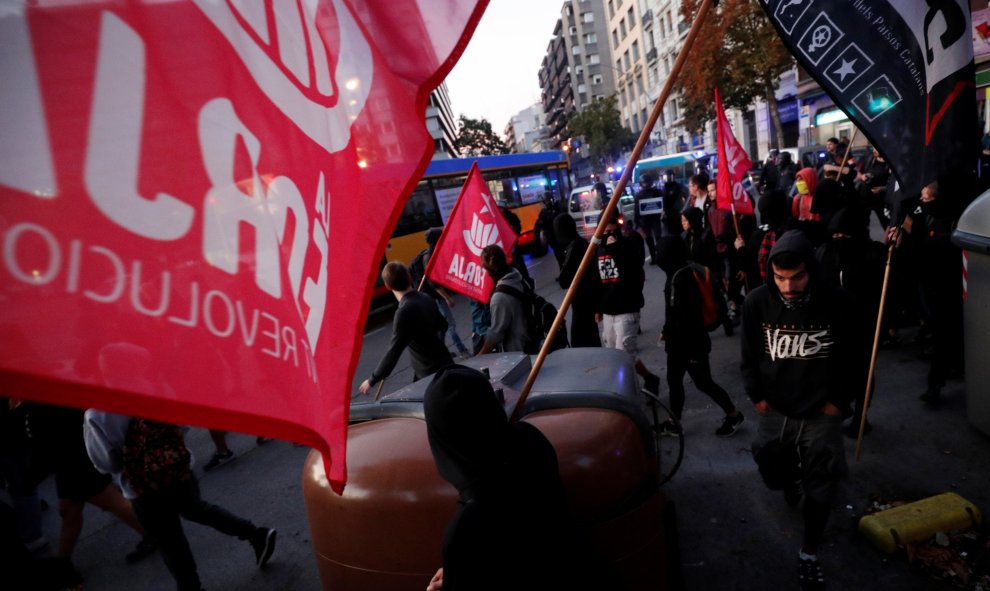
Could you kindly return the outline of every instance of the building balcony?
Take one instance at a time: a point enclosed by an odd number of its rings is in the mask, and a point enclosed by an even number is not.
[[[653,22],[653,13],[652,8],[643,13],[641,23],[642,21],[642,26],[644,30],[648,29],[652,26]]]

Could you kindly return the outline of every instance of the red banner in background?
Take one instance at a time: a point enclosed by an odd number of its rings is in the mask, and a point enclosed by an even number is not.
[[[518,238],[500,211],[476,163],[471,168],[442,234],[430,259],[426,273],[430,281],[480,302],[487,303],[496,284],[481,266],[481,250],[487,246],[494,244],[500,246],[511,262],[511,251]]]
[[[423,123],[429,91],[446,75],[479,20],[486,0],[399,0],[387,3],[364,0],[236,3],[194,0],[173,2],[19,4],[0,17],[4,46],[0,59],[0,279],[0,391],[9,396],[270,436],[306,443],[323,451],[330,482],[340,491],[345,480],[346,429],[352,375],[360,352],[361,330],[382,250],[407,195],[427,164],[433,143]]]
[[[753,165],[743,149],[734,136],[725,114],[718,90],[716,88],[715,95],[717,126],[717,146],[718,174],[716,183],[717,193],[717,209],[731,210],[738,214],[754,214],[753,205],[744,188],[742,182]]]

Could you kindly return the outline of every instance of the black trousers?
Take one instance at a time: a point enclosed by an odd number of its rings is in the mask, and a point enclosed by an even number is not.
[[[224,509],[206,502],[201,498],[198,482],[192,479],[155,492],[147,493],[133,500],[132,504],[137,518],[148,534],[157,545],[167,567],[177,581],[178,591],[200,591],[201,585],[195,561],[182,527],[180,516],[194,522],[209,526],[225,534],[248,541],[259,529],[248,521],[232,514]]]
[[[707,355],[701,357],[694,362],[690,362],[688,357],[668,352],[667,357],[667,380],[671,406],[671,410],[676,420],[680,421],[685,402],[685,392],[683,384],[683,379],[685,372],[691,377],[698,389],[707,395],[727,414],[734,411],[735,407],[726,391],[712,379],[709,359]]]

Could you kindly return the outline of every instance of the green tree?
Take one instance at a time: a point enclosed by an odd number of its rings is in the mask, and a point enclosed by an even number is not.
[[[510,150],[503,140],[493,131],[491,123],[485,118],[476,119],[470,118],[462,114],[459,118],[459,126],[458,135],[454,145],[462,157],[508,154]]]
[[[712,10],[698,35],[687,64],[678,80],[681,105],[688,128],[699,128],[707,121],[714,119],[714,90],[717,86],[725,107],[745,110],[759,97],[767,102],[778,142],[783,142],[783,127],[780,119],[775,93],[780,75],[793,67],[795,61],[780,39],[757,0],[722,0],[717,8]],[[688,21],[695,19],[701,0],[682,0],[681,13]]]
[[[583,136],[593,162],[604,164],[620,156],[622,152],[634,144],[635,138],[631,131],[622,126],[615,95],[602,99],[596,99],[582,111],[573,115],[568,122],[568,128],[572,137]]]

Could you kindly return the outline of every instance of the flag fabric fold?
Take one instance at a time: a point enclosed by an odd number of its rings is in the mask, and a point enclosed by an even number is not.
[[[750,215],[754,213],[752,202],[745,189],[742,182],[746,177],[753,164],[734,136],[725,114],[717,87],[715,93],[715,102],[717,122],[717,145],[718,175],[716,180],[717,194],[717,209],[730,210],[737,214]]]
[[[4,47],[0,60],[0,249],[0,390],[8,396],[274,437],[307,444],[322,451],[330,484],[339,492],[345,481],[346,435],[352,379],[378,262],[405,200],[428,163],[434,147],[423,120],[430,92],[451,69],[482,14],[487,0],[346,0],[306,0],[298,3],[213,1],[96,3],[72,0],[52,3],[13,2],[0,16]]]
[[[959,179],[976,159],[979,136],[975,106],[973,44],[970,34],[971,16],[968,0],[927,1],[902,0],[760,0],[765,12],[794,57],[887,159],[906,197],[919,196],[922,186],[937,180]]]
[[[518,238],[498,207],[475,161],[472,166],[429,262],[426,272],[427,279],[451,290],[483,303],[487,303],[496,284],[481,265],[481,251],[488,245],[499,245],[504,251],[511,262],[512,249]]]

